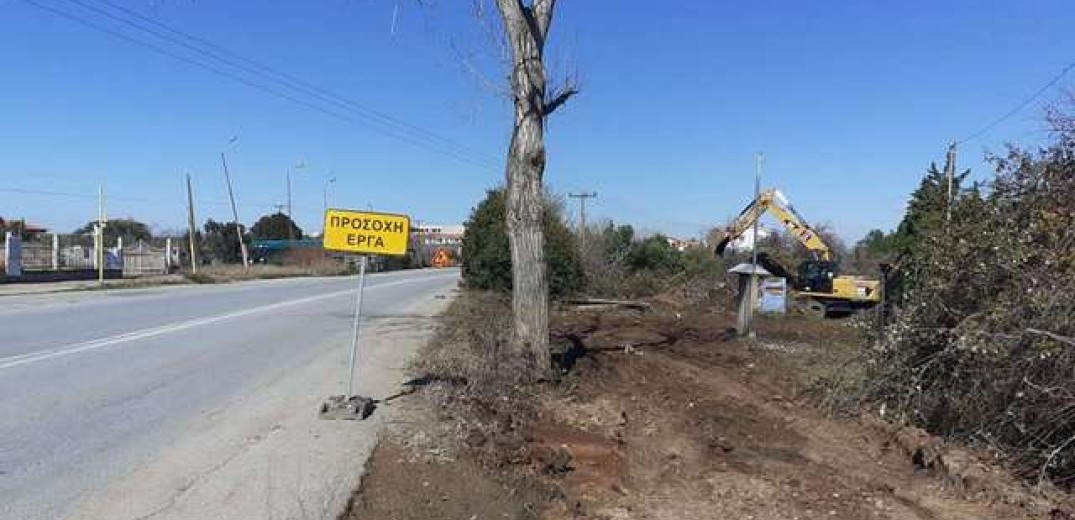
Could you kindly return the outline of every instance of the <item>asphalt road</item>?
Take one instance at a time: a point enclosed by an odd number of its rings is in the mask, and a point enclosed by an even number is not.
[[[320,383],[315,392],[329,391],[342,382],[354,297],[355,278],[281,280],[217,286],[196,286],[0,297],[0,519],[46,519],[83,516],[70,509],[151,465],[166,489],[146,491],[147,499],[159,491],[166,503],[144,515],[131,506],[130,517],[150,517],[174,505],[196,480],[173,485],[184,476],[167,474],[197,456],[227,451],[214,442],[236,444],[234,439],[199,440],[204,445],[178,450],[187,440],[230,420],[230,427],[255,421],[244,410],[258,410],[262,417],[278,413],[272,408],[295,405],[282,396],[275,401],[258,402],[249,396],[267,394],[275,384],[303,388]],[[419,301],[442,299],[457,282],[458,271],[419,271],[368,276],[364,305],[365,323],[394,317],[405,321]],[[303,422],[311,437],[290,442],[307,444],[338,430],[321,432]],[[276,417],[271,430],[245,435],[260,438],[283,428],[288,419]],[[98,503],[99,516],[119,519],[129,512],[112,512]],[[375,323],[365,328],[364,335],[381,336],[392,331],[378,329]],[[316,403],[310,401],[300,416],[313,416]],[[191,505],[189,517],[212,518]],[[163,453],[171,448],[177,461],[165,464]],[[391,356],[391,345],[378,347]],[[242,400],[242,407],[228,405]]]

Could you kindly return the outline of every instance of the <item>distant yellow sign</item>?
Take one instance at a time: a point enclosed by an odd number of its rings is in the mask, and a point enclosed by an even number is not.
[[[331,209],[326,211],[323,238],[323,248],[328,250],[361,254],[371,254],[401,256],[406,254],[410,229],[410,219],[407,215]]]

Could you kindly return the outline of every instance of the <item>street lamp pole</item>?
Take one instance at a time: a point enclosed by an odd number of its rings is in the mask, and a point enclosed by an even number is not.
[[[292,225],[289,225],[289,241],[294,241],[293,231],[293,224],[294,222],[292,200],[292,171],[300,169],[305,167],[304,163],[300,162],[293,166],[289,166],[287,170],[287,215],[292,224]]]
[[[298,170],[306,167],[303,162],[299,162],[294,165],[288,167],[287,172],[287,209],[289,218],[293,218],[292,207],[292,176],[293,170]]]
[[[335,183],[336,179],[334,176],[325,182],[324,186],[323,201],[323,205],[324,213],[327,213],[329,205],[329,189],[330,185]]]
[[[750,300],[748,325],[749,335],[752,339],[755,337],[754,321],[755,306],[758,296],[758,290],[757,286],[759,281],[757,264],[758,260],[758,233],[759,231],[758,218],[755,218],[753,223],[752,236],[752,262],[750,284]],[[755,172],[754,195],[754,204],[758,206],[760,199],[760,194],[761,170],[764,157],[761,151],[755,153]]]

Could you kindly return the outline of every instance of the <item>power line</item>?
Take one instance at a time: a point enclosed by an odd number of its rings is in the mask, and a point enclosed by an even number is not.
[[[28,195],[50,196],[70,198],[89,199],[97,200],[97,197],[85,194],[68,193],[42,190],[26,189],[20,188],[0,187],[0,192]]]
[[[656,213],[651,208],[647,208],[618,197],[602,195],[602,198],[613,205],[617,209],[626,209],[638,216],[643,222],[647,221],[652,225],[659,227],[694,228],[701,230],[708,230],[717,226],[712,223],[689,222],[675,219],[667,215]],[[613,208],[603,203],[601,198],[595,198],[592,203],[609,211]]]
[[[293,75],[275,69],[252,59],[247,58],[204,39],[184,32],[169,25],[107,0],[92,0],[121,12],[127,16],[152,25],[178,37],[167,35],[132,20],[120,17],[79,0],[67,0],[85,8],[159,38],[176,44],[224,64],[271,81],[294,91],[313,96],[325,102],[374,121],[394,132],[402,132],[429,142],[433,145],[453,148],[455,152],[485,161],[495,162],[488,157],[469,149],[453,140],[371,108],[305,81]]]
[[[421,148],[447,156],[461,162],[484,168],[494,169],[495,165],[486,163],[463,151],[433,144],[405,134],[403,129],[387,127],[383,121],[380,127],[371,125],[369,121],[358,119],[347,114],[343,114],[315,103],[257,82],[230,71],[174,52],[154,43],[148,42],[63,10],[44,5],[34,0],[23,0],[32,6],[136,45],[144,47],[171,58],[205,70],[315,111],[351,123],[372,126],[381,133]],[[181,44],[227,65],[250,73],[251,69],[237,64],[230,60],[181,42],[140,25],[76,0],[67,0],[73,3],[165,40]],[[308,95],[300,89],[276,79],[276,83]],[[359,109],[351,109],[354,114]],[[258,74],[264,78],[266,74]]]
[[[1075,69],[1075,61],[1067,65],[1055,76],[1031,95],[1009,110],[980,129],[972,133],[966,137],[955,142],[954,145],[962,144],[968,141],[974,140],[1019,112],[1052,87],[1061,81],[1071,70]]]
[[[110,7],[131,17],[145,22],[205,48],[199,48],[188,43],[165,36],[130,21],[123,21],[139,29],[169,40],[202,54],[224,62],[246,71],[286,85],[292,89],[305,91],[317,97],[349,110],[353,110],[387,125],[394,126],[419,134],[432,141],[437,141],[479,156],[483,155],[447,137],[397,118],[313,84],[286,72],[278,70],[255,60],[245,57],[202,38],[185,32],[153,18],[108,0],[90,0]],[[118,19],[111,15],[90,7],[77,0],[69,0],[113,18]],[[486,155],[485,159],[493,160]],[[232,59],[242,63],[237,64]]]
[[[79,199],[96,201],[98,198],[96,194],[57,191],[15,187],[0,187],[0,193],[11,193],[23,195]],[[162,198],[156,199],[141,197],[119,197],[109,196],[109,202],[115,203],[119,202],[160,205],[165,204],[171,204],[176,201]],[[221,200],[201,200],[199,205],[220,206],[229,206],[230,202]],[[256,208],[264,207],[264,204],[248,203],[239,205],[244,208]]]

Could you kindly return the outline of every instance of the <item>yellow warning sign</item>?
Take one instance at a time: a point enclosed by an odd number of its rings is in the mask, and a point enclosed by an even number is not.
[[[410,217],[405,215],[362,211],[331,209],[326,211],[323,238],[323,248],[328,250],[361,254],[371,254],[400,256],[406,254],[410,229]]]
[[[450,267],[452,263],[451,253],[445,249],[438,249],[431,260],[431,266],[435,268],[441,268]]]

